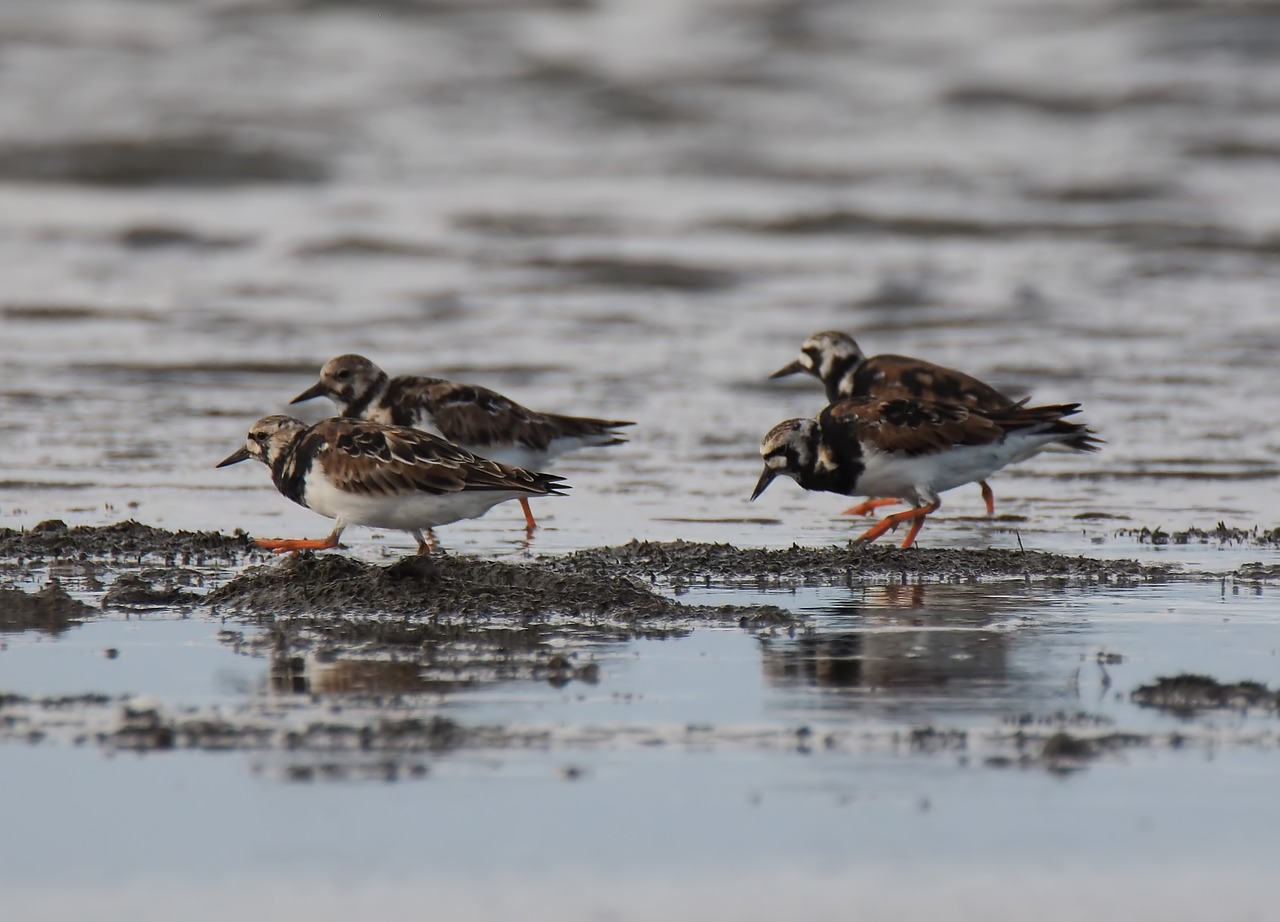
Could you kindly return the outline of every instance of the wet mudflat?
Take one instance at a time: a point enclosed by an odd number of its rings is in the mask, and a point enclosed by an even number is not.
[[[1276,388],[1280,16],[1259,3],[1006,0],[716,3],[189,2],[0,2],[0,259],[0,778],[0,908],[6,918],[352,918],[383,910],[465,918],[868,918],[1268,919],[1276,854],[1278,481]],[[630,444],[562,459],[572,495],[534,504],[543,528],[528,542],[515,507],[439,530],[445,554],[415,561],[408,536],[351,528],[341,551],[287,561],[253,551],[247,536],[320,537],[330,525],[276,495],[259,465],[214,471],[251,423],[309,385],[324,359],[353,350],[394,371],[442,374],[491,386],[534,407],[636,419]],[[1097,457],[1045,454],[994,477],[997,517],[986,519],[975,487],[950,492],[913,551],[847,544],[865,525],[838,514],[848,504],[779,485],[751,505],[758,439],[776,421],[820,408],[813,381],[765,382],[812,331],[845,328],[869,351],[924,355],[1043,402],[1077,401],[1107,444]]]
[[[694,917],[725,905],[749,918],[795,905],[757,887],[759,876],[805,891],[806,912],[837,912],[853,888],[885,912],[937,913],[962,902],[971,918],[1017,918],[1027,900],[1050,901],[1064,873],[1097,889],[1096,910],[1192,918],[1218,904],[1167,874],[1230,891],[1246,911],[1266,905],[1276,812],[1267,807],[1279,745],[1276,582],[1259,575],[1025,552],[911,552],[859,547],[765,551],[681,542],[625,545],[504,563],[460,556],[367,563],[334,553],[269,560],[233,536],[176,534],[123,522],[114,526],[8,534],[35,585],[43,569],[61,574],[57,593],[90,600],[65,624],[4,634],[0,761],[13,791],[55,788],[62,809],[53,812],[19,797],[7,806],[7,907],[65,917],[156,918],[194,899],[199,919],[284,904],[329,918],[370,905],[405,911],[428,892],[456,913],[496,918],[534,893],[546,901],[532,916]],[[483,587],[485,606],[453,613],[459,577]],[[167,580],[187,587],[177,601],[144,592]],[[39,856],[56,847],[62,863],[53,871]],[[166,564],[198,546],[207,558]]]

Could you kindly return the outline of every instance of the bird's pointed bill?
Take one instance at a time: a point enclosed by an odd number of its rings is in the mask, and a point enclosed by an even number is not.
[[[778,475],[778,471],[768,467],[766,467],[762,473],[749,500],[753,501],[761,495],[770,484]]]
[[[289,404],[296,404],[320,397],[326,394],[325,387],[322,381],[317,381],[315,384],[292,399]]]
[[[251,455],[246,447],[242,447],[215,465],[220,468],[236,464],[249,459]]]
[[[768,379],[772,380],[790,376],[804,371],[805,369],[798,359],[771,374]]]

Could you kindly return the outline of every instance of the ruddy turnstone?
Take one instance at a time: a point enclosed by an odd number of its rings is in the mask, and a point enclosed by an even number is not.
[[[216,465],[222,468],[254,457],[270,468],[274,485],[286,498],[336,521],[333,530],[325,539],[259,539],[257,545],[278,552],[335,547],[345,527],[354,524],[408,531],[416,538],[420,555],[431,552],[422,530],[481,515],[498,503],[531,495],[561,495],[568,486],[561,477],[521,469],[476,456],[448,441],[421,430],[353,419],[329,418],[310,426],[296,418],[273,414],[257,421],[249,430],[245,445]]]
[[[829,405],[854,397],[911,398],[926,402],[947,403],[987,412],[1008,410],[1017,404],[991,386],[968,374],[917,358],[889,354],[866,357],[853,338],[838,330],[815,333],[802,344],[799,358],[770,375],[772,380],[803,372],[811,375],[823,383]],[[851,515],[867,514],[881,506],[898,504],[893,498],[872,498],[845,511]],[[994,494],[984,479],[979,482],[988,515],[994,515]]]
[[[760,450],[766,466],[750,498],[754,501],[779,474],[792,477],[803,489],[848,495],[893,496],[914,508],[887,516],[856,540],[871,541],[904,522],[912,523],[901,547],[912,545],[926,517],[940,508],[940,493],[983,478],[1056,442],[1080,451],[1096,451],[1098,442],[1087,427],[1063,419],[1079,410],[1077,404],[1029,407],[1020,404],[986,413],[957,405],[902,398],[857,397],[827,406],[816,419],[791,419],[778,424],[765,436]]]
[[[333,401],[342,416],[362,418],[390,425],[411,426],[437,435],[481,456],[524,469],[539,470],[561,455],[584,447],[614,445],[628,441],[614,429],[635,424],[629,421],[567,416],[531,410],[487,388],[430,377],[402,375],[391,377],[369,359],[349,353],[329,360],[323,367],[318,381],[290,402],[297,403],[323,396]],[[525,497],[519,498],[530,533],[537,525]]]

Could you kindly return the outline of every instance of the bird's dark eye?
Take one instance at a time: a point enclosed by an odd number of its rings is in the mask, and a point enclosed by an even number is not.
[[[343,370],[339,372],[335,376],[338,381],[344,381],[348,380],[351,376],[351,370]]]

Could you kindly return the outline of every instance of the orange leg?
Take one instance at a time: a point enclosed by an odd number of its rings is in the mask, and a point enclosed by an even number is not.
[[[979,482],[981,490],[982,496],[985,502],[988,516],[994,516],[994,495],[989,485],[984,481]]]
[[[530,534],[537,529],[538,525],[533,515],[527,499],[522,496],[519,501],[524,513],[526,520],[526,531]]]
[[[914,508],[905,512],[889,515],[856,539],[858,543],[873,541],[889,531],[894,529],[903,522],[909,521],[913,523],[902,545],[903,548],[911,546],[919,532],[925,518],[940,507],[940,503],[934,503],[926,506]]]
[[[427,528],[421,531],[415,531],[412,533],[417,541],[417,554],[421,556],[430,556],[438,546],[438,541],[431,528]],[[425,538],[423,533],[425,530]]]
[[[297,552],[303,550],[319,550],[337,547],[340,531],[336,531],[323,539],[255,539],[255,545],[278,554],[283,553]]]
[[[848,509],[841,514],[858,516],[871,514],[876,508],[898,504],[902,501],[895,498],[881,498],[877,499],[869,499]]]

